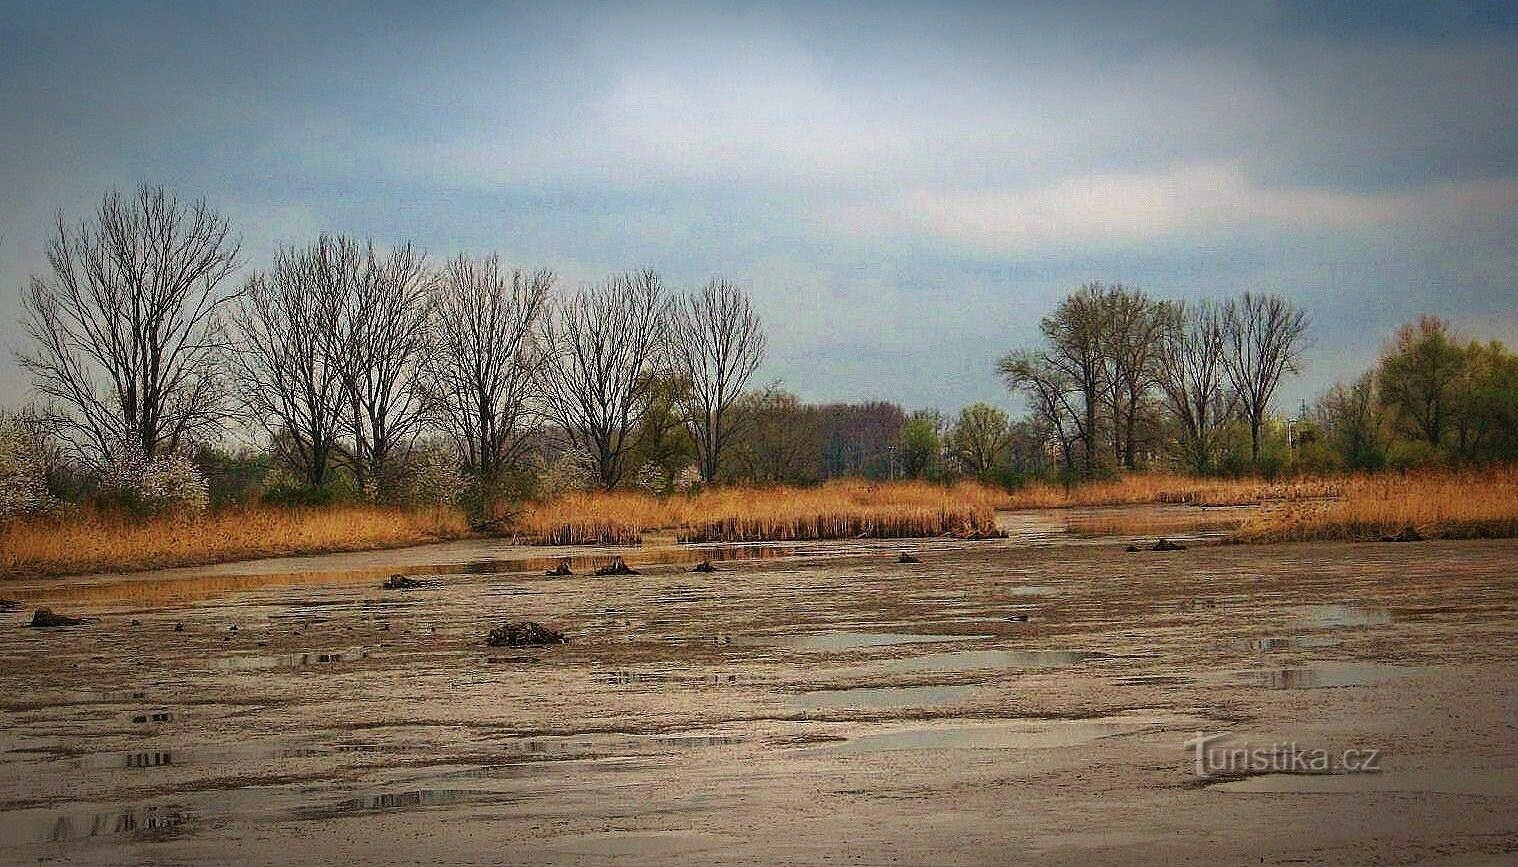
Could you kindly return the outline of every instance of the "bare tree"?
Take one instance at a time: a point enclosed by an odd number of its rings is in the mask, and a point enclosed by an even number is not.
[[[1071,414],[1074,436],[1081,443],[1083,470],[1089,476],[1096,468],[1100,403],[1110,387],[1110,372],[1107,360],[1108,341],[1106,290],[1102,283],[1089,283],[1069,296],[1039,325],[1050,346],[1035,363],[1002,371],[1005,378],[1009,373],[1025,373],[1033,376],[1016,378],[1026,387],[1031,386],[1040,392],[1048,391],[1065,408],[1069,408],[1069,393],[1063,389],[1071,384],[1079,396],[1079,411]],[[1050,390],[1056,382],[1059,388]]]
[[[1176,304],[1166,313],[1166,326],[1159,342],[1157,378],[1166,406],[1180,423],[1182,451],[1189,466],[1199,474],[1210,470],[1216,447],[1216,436],[1233,412],[1233,397],[1227,388],[1224,359],[1225,331],[1223,311],[1214,301],[1204,301],[1194,305]]]
[[[708,282],[701,290],[677,301],[672,310],[669,347],[672,372],[683,384],[679,405],[695,446],[703,483],[715,482],[724,450],[734,431],[731,409],[765,355],[766,341],[759,316],[755,313],[745,292],[724,278]]]
[[[361,245],[353,239],[338,237],[327,240],[333,249],[333,278],[342,286],[341,299],[330,326],[324,328],[329,343],[328,352],[342,380],[347,409],[346,419],[351,448],[350,461],[356,482],[369,496],[384,496],[394,487],[398,465],[421,431],[425,408],[418,372],[427,343],[431,277],[425,267],[424,257],[407,242],[382,257],[371,242]]]
[[[199,201],[184,203],[161,187],[143,185],[130,197],[114,191],[105,196],[95,217],[69,232],[60,213],[46,253],[52,273],[33,277],[22,298],[22,325],[35,345],[17,356],[40,392],[62,404],[55,429],[86,461],[99,462],[126,446],[150,458],[171,451],[213,429],[224,420],[226,390],[219,363],[227,341],[218,312],[236,294],[223,291],[222,284],[237,265],[238,243],[230,237],[228,221]]]
[[[1100,296],[1104,363],[1107,367],[1105,377],[1111,413],[1114,460],[1130,470],[1134,467],[1139,416],[1156,383],[1156,361],[1166,320],[1166,303],[1152,300],[1140,290],[1114,284]]]
[[[529,398],[542,354],[537,337],[538,324],[545,310],[554,276],[548,271],[504,270],[495,254],[478,262],[462,254],[448,263],[433,289],[430,345],[424,361],[422,378],[432,415],[454,443],[465,469],[476,478],[488,515],[502,474],[517,462],[525,448],[529,431]]]
[[[808,483],[821,477],[823,438],[816,409],[801,403],[795,395],[785,391],[777,383],[766,388],[746,393],[733,409],[745,417],[742,424],[738,425],[733,448],[735,469],[741,476],[762,483]]]
[[[1251,458],[1258,461],[1261,451],[1261,433],[1271,399],[1284,373],[1299,373],[1301,345],[1307,326],[1306,314],[1281,296],[1245,292],[1241,298],[1229,300],[1224,309],[1225,348],[1223,357],[1226,374],[1251,431]]]
[[[309,248],[280,250],[269,272],[256,274],[247,282],[243,303],[234,317],[239,348],[232,356],[240,395],[251,421],[265,430],[279,459],[301,475],[303,483],[314,490],[325,485],[342,449],[342,436],[347,429],[347,403],[342,373],[331,352],[333,345],[329,337],[358,270],[358,247],[324,235]]]
[[[1082,389],[1064,368],[1051,362],[1046,354],[1024,350],[1007,354],[998,362],[997,369],[1009,389],[1023,392],[1028,399],[1032,411],[1057,440],[1065,474],[1072,477],[1076,471],[1075,444],[1088,442],[1084,432],[1089,404],[1081,405]]]
[[[617,486],[627,472],[626,459],[634,443],[636,431],[654,393],[654,381],[664,348],[670,304],[658,275],[650,269],[638,273],[614,276],[598,286],[584,288],[558,305],[545,320],[544,335],[549,353],[540,368],[543,396],[548,415],[572,444],[587,455],[598,481],[608,490]]]

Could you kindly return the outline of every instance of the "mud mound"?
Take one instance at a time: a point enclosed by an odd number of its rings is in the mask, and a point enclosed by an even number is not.
[[[486,642],[490,647],[511,647],[565,643],[568,638],[561,632],[533,621],[509,622],[491,629],[487,635]]]
[[[607,576],[640,575],[638,571],[630,568],[625,562],[622,557],[618,556],[614,560],[610,565],[598,569],[594,572],[598,576]]]
[[[87,620],[83,618],[74,618],[56,614],[49,609],[43,608],[37,610],[28,625],[32,627],[46,628],[76,626],[84,624]]]

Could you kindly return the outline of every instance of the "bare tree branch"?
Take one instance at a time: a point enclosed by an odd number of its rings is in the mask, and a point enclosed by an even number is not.
[[[676,302],[671,319],[670,352],[672,370],[683,385],[679,405],[694,442],[703,482],[709,484],[716,480],[724,450],[734,432],[730,410],[763,359],[767,343],[760,320],[743,290],[725,279],[709,281],[702,289]]]
[[[424,256],[407,243],[381,257],[371,241],[363,245],[341,236],[320,245],[325,257],[323,265],[340,288],[341,301],[330,327],[325,328],[329,354],[342,380],[347,406],[346,422],[352,450],[350,464],[359,486],[372,496],[386,496],[394,486],[399,463],[421,432],[425,406],[417,374],[426,345],[432,276],[426,271]]]
[[[1301,342],[1307,327],[1306,314],[1279,295],[1264,295],[1246,292],[1241,298],[1228,301],[1224,311],[1225,350],[1223,357],[1226,373],[1250,428],[1252,458],[1258,462],[1261,452],[1261,433],[1271,399],[1284,373],[1298,373],[1300,365]]]
[[[539,322],[546,311],[554,275],[548,271],[503,270],[496,255],[477,262],[463,255],[450,261],[433,287],[429,348],[422,365],[422,380],[433,419],[455,444],[463,466],[479,481],[488,500],[503,472],[519,460],[531,428],[532,393],[543,354],[538,337]]]
[[[344,380],[331,354],[332,345],[328,336],[343,306],[347,284],[341,270],[344,260],[338,241],[325,235],[309,248],[280,250],[269,273],[255,274],[247,283],[243,303],[234,317],[239,350],[231,354],[241,399],[251,421],[269,434],[274,452],[312,488],[324,486],[341,449],[341,437],[346,428]]]
[[[131,198],[114,191],[105,196],[95,217],[69,232],[60,213],[47,252],[51,274],[33,277],[22,298],[23,325],[34,346],[17,359],[30,373],[38,390],[65,408],[55,421],[57,433],[89,463],[100,463],[125,446],[151,458],[209,434],[225,420],[225,381],[220,368],[227,341],[219,312],[236,294],[222,291],[222,284],[237,265],[238,244],[230,238],[228,221],[199,201],[183,203],[162,188],[142,185]]]
[[[612,277],[598,286],[583,288],[557,306],[545,320],[544,337],[549,352],[539,370],[546,413],[573,445],[587,454],[601,486],[612,490],[627,473],[626,460],[640,422],[653,395],[653,383],[664,349],[670,302],[655,271],[649,270]]]

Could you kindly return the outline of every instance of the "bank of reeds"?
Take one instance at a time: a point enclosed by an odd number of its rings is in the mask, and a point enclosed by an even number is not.
[[[1007,493],[997,500],[996,507],[1006,509],[1049,508],[1147,504],[1179,504],[1203,506],[1225,506],[1248,505],[1276,501],[1294,501],[1336,497],[1342,495],[1342,480],[1333,478],[1292,480],[1272,482],[1256,479],[1205,479],[1175,474],[1146,472],[1129,474],[1115,479],[1090,481],[1067,488],[1049,483],[1035,482]]]
[[[1422,536],[1436,538],[1489,538],[1518,536],[1518,468],[1509,467],[1470,471],[1431,470],[1405,474],[1354,475],[1340,481],[1342,494],[1338,499],[1287,503],[1264,511],[1244,523],[1235,537],[1242,542],[1263,542],[1311,540],[1366,540],[1398,535],[1410,527]]]
[[[511,521],[509,532],[521,541],[536,544],[637,544],[646,531],[671,531],[681,542],[734,542],[989,535],[995,533],[995,509],[999,491],[969,482],[949,487],[920,482],[875,483],[843,479],[812,488],[724,488],[662,498],[627,492],[573,494],[531,506]]]
[[[358,505],[338,505],[318,508],[246,507],[187,515],[165,515],[149,518],[83,509],[72,509],[51,517],[0,524],[0,574],[74,574],[92,572],[115,572],[263,557],[399,547],[462,537],[470,532],[462,511],[450,508],[393,508]]]

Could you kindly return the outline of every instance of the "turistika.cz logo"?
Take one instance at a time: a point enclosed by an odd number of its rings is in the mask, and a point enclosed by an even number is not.
[[[1211,734],[1196,732],[1194,737],[1184,742],[1184,746],[1194,750],[1195,775],[1201,779],[1275,773],[1296,774],[1326,774],[1375,773],[1381,770],[1382,750],[1356,747],[1338,751],[1302,746],[1295,742],[1277,743],[1261,746],[1252,746],[1247,743],[1227,743],[1234,735],[1230,732]]]

